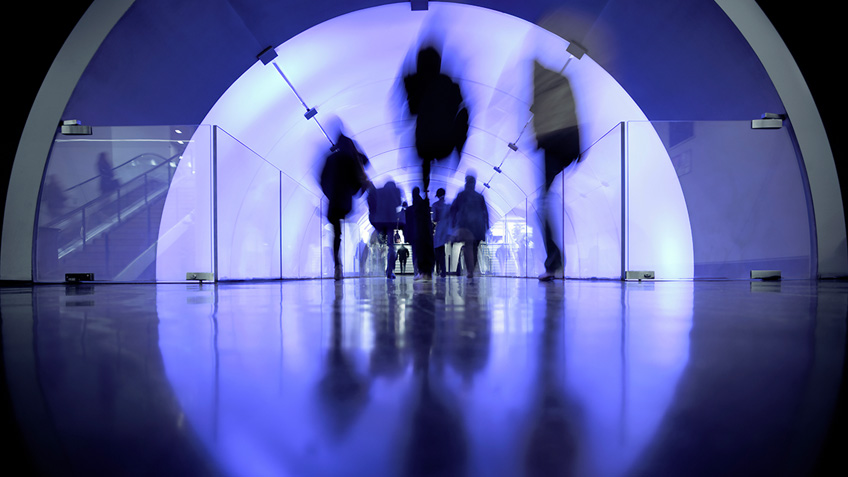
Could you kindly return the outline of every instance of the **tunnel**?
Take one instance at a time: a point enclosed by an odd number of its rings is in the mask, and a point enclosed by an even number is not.
[[[844,464],[847,285],[848,263],[844,214],[836,163],[810,90],[784,43],[754,0],[548,0],[402,1],[354,0],[94,0],[52,63],[20,138],[6,200],[0,256],[0,319],[7,420],[3,427],[15,468],[43,474],[318,475],[805,475]],[[423,181],[403,82],[421,46],[434,42],[443,54],[442,71],[459,84],[469,112],[469,137],[463,151],[434,164],[428,195],[443,187],[450,203],[473,174],[490,220],[475,276],[385,279],[385,253],[368,218],[367,194],[357,196],[343,229],[343,276],[335,280],[328,203],[317,178],[341,131],[370,158],[365,170],[376,187],[394,180],[406,201]],[[546,194],[532,108],[535,64],[568,78],[574,93],[581,143],[579,159],[557,174]],[[542,221],[551,220],[565,262],[553,281],[539,280],[545,257]],[[448,250],[450,270],[458,272],[460,243]]]
[[[468,145],[461,156],[434,166],[430,191],[444,187],[449,201],[461,189],[466,173],[475,175],[489,207],[490,227],[486,242],[487,272],[507,276],[535,276],[543,270],[542,210],[549,210],[565,260],[563,277],[619,279],[641,270],[663,279],[746,278],[754,270],[778,270],[787,278],[812,278],[842,273],[846,266],[844,221],[832,157],[805,125],[817,119],[796,100],[798,85],[785,85],[755,39],[760,11],[706,0],[677,6],[663,1],[615,2],[352,2],[273,3],[257,1],[181,2],[179,9],[151,0],[108,6],[96,1],[79,25],[102,24],[102,38],[87,41],[90,58],[62,104],[62,126],[49,131],[49,151],[41,164],[17,165],[14,174],[41,185],[28,192],[10,191],[4,229],[2,275],[58,283],[73,273],[104,281],[172,282],[200,276],[220,280],[316,278],[333,274],[325,199],[315,179],[333,141],[332,125],[338,121],[371,160],[367,173],[376,185],[395,180],[406,197],[422,181],[413,139],[414,119],[408,114],[400,85],[420,44],[438,39],[444,57],[442,70],[459,83],[471,115]],[[533,60],[571,79],[580,123],[581,157],[556,178],[546,208],[540,201],[542,167],[531,124]],[[344,276],[367,275],[361,252],[374,241],[363,196],[344,225]],[[105,192],[100,159],[119,184]],[[10,232],[15,221],[31,224],[32,236]]]

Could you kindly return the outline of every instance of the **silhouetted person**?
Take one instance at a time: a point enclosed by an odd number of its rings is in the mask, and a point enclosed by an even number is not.
[[[417,59],[417,72],[405,77],[404,82],[410,114],[416,117],[415,143],[418,155],[422,162],[422,177],[426,197],[428,190],[431,161],[447,158],[455,149],[460,156],[467,138],[469,113],[463,106],[463,98],[458,84],[446,75],[441,73],[441,54],[433,47],[426,47],[419,51]]]
[[[393,272],[396,261],[396,252],[391,240],[393,230],[400,225],[399,220],[399,209],[401,205],[401,194],[394,181],[389,181],[381,188],[370,187],[367,201],[369,208],[369,220],[379,234],[380,240],[388,245],[387,249],[388,253],[386,268],[386,276],[390,279],[396,278]]]
[[[538,279],[545,281],[552,280],[559,269],[564,267],[562,253],[554,240],[549,217],[548,193],[554,178],[576,159],[580,153],[580,137],[575,102],[569,80],[559,72],[552,71],[543,67],[538,61],[534,61],[534,79],[533,103],[531,109],[538,148],[544,150],[544,178],[545,182],[542,196],[544,240],[546,253],[545,271]]]
[[[417,267],[419,278],[426,279],[430,279],[433,273],[434,261],[433,234],[433,227],[430,209],[429,199],[425,198],[422,199],[419,194],[413,194],[414,245],[416,248],[413,252],[413,258]]]
[[[451,222],[456,234],[456,239],[464,244],[464,253],[466,272],[468,278],[473,278],[479,242],[485,239],[486,232],[489,227],[488,211],[484,197],[479,193],[475,191],[476,179],[473,175],[467,175],[465,183],[465,187],[457,196],[450,207]]]
[[[368,271],[369,248],[367,244],[361,239],[360,240],[354,258],[358,260],[360,276],[364,276],[367,275]]]
[[[55,174],[50,174],[45,183],[43,191],[43,200],[52,219],[58,217],[65,211],[65,206],[67,199],[63,186]]]
[[[332,226],[334,235],[333,241],[334,278],[338,280],[342,279],[341,261],[339,257],[342,231],[340,222],[352,211],[353,197],[364,192],[370,183],[364,169],[368,162],[367,157],[359,151],[354,142],[340,132],[331,153],[326,160],[320,176],[320,186],[328,200],[328,204],[326,217]]]
[[[100,179],[99,181],[100,185],[101,193],[105,195],[114,191],[118,188],[119,184],[118,180],[114,176],[113,164],[107,152],[101,152],[98,157],[97,164],[97,168]]]
[[[507,265],[509,257],[509,251],[506,244],[501,244],[496,252],[496,257],[499,263],[500,267],[500,271],[502,275],[506,275]]]
[[[409,257],[409,250],[405,246],[401,245],[397,252],[398,258],[400,261],[400,269],[401,273],[406,273],[406,267],[407,261]]]
[[[418,247],[418,240],[415,225],[416,227],[417,222],[415,218],[415,206],[420,203],[420,188],[416,186],[412,190],[412,196],[404,211],[406,224],[405,225],[404,233],[407,241],[410,245],[411,249],[411,256],[415,278],[418,278],[419,273],[418,266],[418,260],[420,253]],[[415,197],[419,197],[419,201],[415,201]]]
[[[436,193],[437,201],[432,205],[433,221],[435,224],[435,229],[433,241],[435,261],[435,271],[440,277],[445,277],[447,272],[445,265],[445,246],[451,238],[449,214],[450,207],[445,200],[445,189],[439,188]]]

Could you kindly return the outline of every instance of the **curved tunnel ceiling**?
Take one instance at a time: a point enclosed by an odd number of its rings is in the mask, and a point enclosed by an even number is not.
[[[61,51],[43,84],[18,150],[7,200],[2,253],[2,277],[8,279],[32,279],[33,226],[39,186],[44,169],[41,143],[50,143],[57,119],[79,119],[90,125],[198,124],[230,85],[255,62],[256,54],[268,45],[281,45],[306,29],[340,15],[385,3],[371,0],[315,0],[308,2],[253,0],[183,0],[178,4],[165,0],[96,0]],[[706,0],[671,2],[664,0],[544,0],[521,2],[483,0],[472,3],[536,23],[551,17],[565,18],[568,32],[589,51],[589,56],[622,85],[650,120],[734,120],[755,118],[764,112],[789,112],[781,100],[791,97],[809,108],[790,118],[798,131],[823,129],[802,78],[787,85],[779,92],[769,75],[800,78],[791,56],[755,3]],[[829,148],[826,155],[804,153],[804,162],[819,169],[809,176],[814,195],[819,191],[824,205],[815,207],[817,221],[840,223],[819,232],[819,267],[829,263],[831,253],[839,255],[831,268],[842,270],[844,242],[839,191],[821,178],[834,176]],[[802,149],[823,134],[798,136]],[[90,35],[91,30],[103,30],[102,35]],[[775,69],[775,62],[789,67]]]
[[[421,184],[420,162],[414,150],[414,119],[408,115],[400,78],[411,71],[420,42],[435,39],[442,43],[443,71],[458,80],[471,114],[469,139],[461,159],[432,169],[431,196],[437,187],[445,187],[449,201],[461,189],[466,171],[473,171],[488,202],[493,222],[517,207],[540,208],[535,202],[542,180],[542,154],[536,151],[529,108],[532,101],[532,66],[535,58],[552,71],[564,70],[575,92],[582,146],[587,152],[578,166],[568,168],[566,188],[561,188],[569,228],[602,247],[611,259],[598,270],[580,272],[572,269],[572,276],[618,276],[619,223],[620,191],[620,145],[611,152],[592,146],[623,121],[647,119],[625,90],[587,55],[577,60],[566,49],[570,44],[557,35],[516,17],[474,6],[444,3],[431,5],[428,12],[411,11],[406,4],[387,5],[354,12],[317,25],[276,48],[278,56],[271,64],[256,63],[228,88],[202,122],[217,125],[316,196],[322,196],[316,180],[338,121],[371,159],[369,174],[377,185],[393,179],[411,200],[410,189]],[[644,138],[642,146],[653,160],[639,169],[640,176],[656,178],[664,185],[651,198],[656,204],[648,209],[667,211],[638,219],[656,232],[639,250],[654,259],[657,269],[672,276],[691,276],[692,242],[685,202],[674,170],[658,137]],[[181,268],[177,252],[161,246],[157,276],[179,276]],[[241,165],[218,155],[219,177],[233,178],[243,173]],[[263,208],[263,199],[253,196],[225,198],[229,201],[242,201],[240,209]],[[284,218],[296,228],[305,228],[309,217],[289,210]],[[180,219],[179,214],[165,213],[173,223],[162,222],[161,233],[167,235]],[[305,109],[315,107],[319,113],[313,120],[304,118]],[[218,224],[219,229],[237,228],[233,223]],[[677,250],[677,257],[669,257],[663,250]],[[176,177],[192,173],[183,166]],[[508,143],[516,143],[518,151],[510,150]],[[238,251],[223,251],[227,258]]]

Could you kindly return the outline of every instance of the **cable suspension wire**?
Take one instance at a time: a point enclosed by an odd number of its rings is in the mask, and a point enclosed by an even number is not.
[[[331,149],[335,148],[335,144],[332,138],[328,134],[316,116],[318,112],[315,107],[310,108],[288,78],[284,73],[276,61],[272,61],[273,65],[278,72],[306,110],[304,117],[308,120],[313,119],[318,126],[322,133],[327,139],[331,145]]]

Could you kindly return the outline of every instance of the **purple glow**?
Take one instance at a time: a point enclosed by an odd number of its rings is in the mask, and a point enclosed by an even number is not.
[[[344,123],[372,161],[370,173],[377,183],[393,178],[406,193],[421,180],[410,138],[413,124],[406,116],[398,96],[398,77],[418,41],[437,25],[444,40],[446,70],[458,78],[471,108],[471,130],[465,153],[455,170],[434,169],[433,187],[446,187],[448,198],[453,198],[467,169],[477,171],[479,183],[488,182],[493,186],[486,191],[494,222],[529,199],[532,203],[540,185],[541,156],[536,150],[529,121],[530,63],[535,55],[551,67],[561,68],[569,58],[565,40],[518,18],[473,6],[435,3],[428,11],[411,13],[405,4],[388,5],[356,12],[319,24],[278,47],[276,63],[297,92],[297,96],[273,66],[258,62],[233,84],[210,111],[203,124],[216,124],[283,173],[282,240],[282,276],[317,276],[320,272],[319,217],[321,192],[313,178],[330,144],[317,124],[336,114]],[[567,68],[577,99],[583,145],[591,147],[581,163],[565,171],[564,212],[568,241],[563,247],[568,255],[567,277],[618,277],[620,272],[620,144],[617,138],[604,136],[622,121],[646,119],[627,93],[588,56],[570,62]],[[630,256],[647,256],[658,277],[692,276],[692,246],[686,205],[669,158],[660,141],[650,133],[637,139],[646,152],[638,167],[632,166],[629,180],[634,184],[647,177],[657,183],[641,210],[664,209],[664,213],[630,217],[630,223],[653,223],[645,234],[631,234]],[[157,261],[159,277],[184,275],[184,264],[161,259]],[[239,164],[218,156],[218,176],[224,179],[235,173]],[[274,197],[226,199],[242,202],[242,208],[263,207]],[[669,261],[651,251],[657,243],[669,244],[678,254]],[[169,213],[161,228],[164,237],[181,218]],[[256,262],[256,271],[240,264],[244,277],[267,275]],[[305,120],[302,101],[319,112],[314,120]],[[218,230],[231,229],[237,225],[219,217]],[[231,244],[219,243],[219,255],[232,255]],[[531,275],[541,265],[538,253],[531,258]],[[541,250],[543,246],[536,233],[532,247]],[[520,147],[517,153],[506,147],[512,141]],[[528,217],[530,228],[535,228],[535,213]],[[500,165],[504,174],[496,174],[492,167]],[[264,261],[275,260],[272,250]],[[498,31],[497,39],[486,32]]]
[[[342,282],[290,282],[224,285],[197,290],[193,300],[187,302],[185,293],[166,286],[157,289],[160,347],[168,378],[188,421],[225,474],[324,475],[395,475],[405,452],[411,419],[421,384],[413,365],[415,313],[414,288],[399,286],[387,295],[384,282],[369,280]],[[624,475],[650,442],[675,393],[677,383],[688,362],[689,334],[692,324],[692,282],[631,284],[625,288],[618,282],[571,282],[561,306],[551,310],[542,287],[525,280],[494,279],[482,292],[489,315],[469,323],[461,313],[469,299],[458,286],[446,287],[436,306],[460,315],[438,320],[438,341],[433,348],[429,383],[450,401],[465,429],[469,475],[520,474],[527,426],[541,385],[541,366],[555,367],[549,382],[568,396],[579,418],[573,429],[580,444],[576,461],[578,475]],[[345,357],[345,382],[359,382],[358,391],[324,404],[321,383],[334,369],[329,352],[336,342]],[[485,351],[473,369],[455,347],[472,334]],[[375,354],[390,322],[398,356],[394,366]],[[559,322],[556,358],[541,353],[546,323]],[[390,310],[389,316],[377,315],[373,310]],[[626,360],[622,360],[622,347],[627,347]]]

